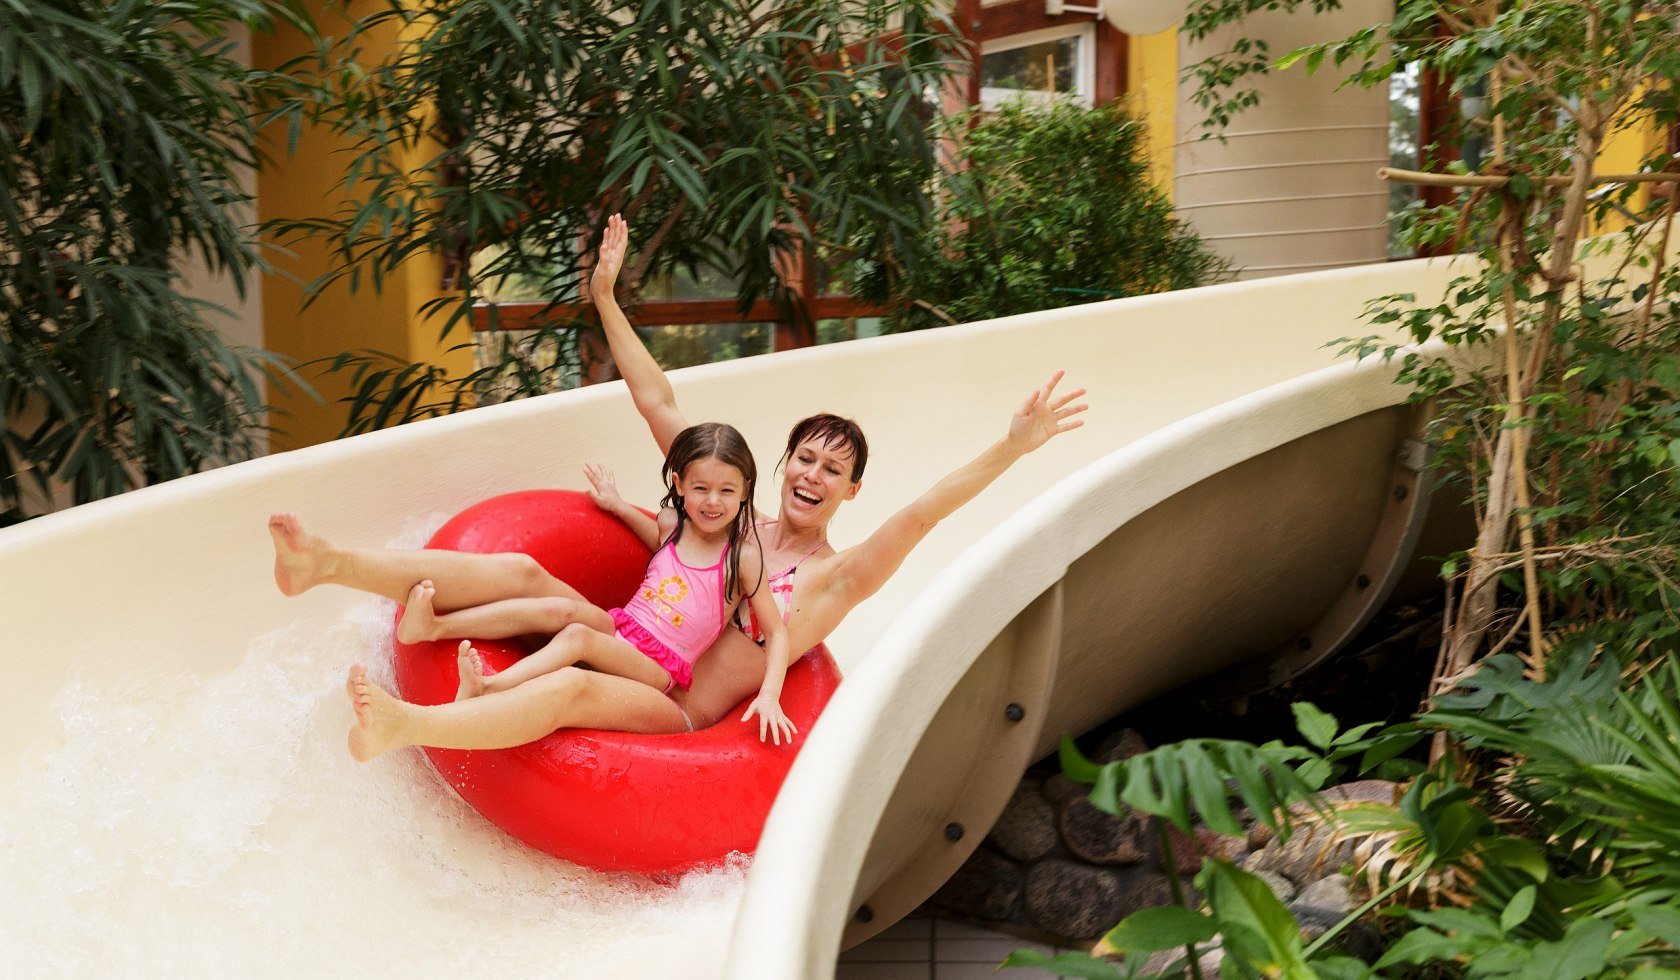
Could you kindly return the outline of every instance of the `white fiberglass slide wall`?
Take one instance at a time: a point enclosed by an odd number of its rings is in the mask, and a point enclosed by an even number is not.
[[[657,889],[586,874],[512,844],[457,802],[410,751],[358,767],[345,756],[344,670],[358,658],[387,672],[390,604],[327,587],[287,600],[273,587],[266,515],[296,510],[310,529],[347,543],[415,545],[449,513],[498,492],[541,486],[582,487],[583,462],[611,465],[630,500],[656,499],[658,457],[621,384],[493,407],[241,464],[57,514],[0,532],[0,633],[7,679],[0,718],[0,769],[8,783],[0,818],[9,867],[0,894],[0,971],[11,977],[119,970],[202,974],[234,962],[260,964],[259,972],[447,974],[475,964],[580,976],[721,972],[744,873],[736,865]],[[1372,370],[1349,397],[1301,381],[1319,371],[1343,372],[1325,341],[1366,331],[1358,319],[1367,298],[1404,289],[1439,290],[1444,271],[1413,262],[1207,288],[738,361],[673,374],[679,400],[691,419],[724,419],[741,427],[768,470],[793,420],[819,410],[856,416],[872,440],[863,492],[843,508],[831,535],[843,547],[1001,435],[1016,404],[1057,368],[1091,392],[1086,426],[1027,459],[931,535],[885,590],[851,615],[829,644],[851,678],[815,732],[773,820],[746,906],[757,949],[736,952],[735,976],[811,976],[830,968],[873,829],[869,808],[884,807],[903,762],[973,650],[1131,514],[1300,430],[1330,425],[1396,399]],[[861,753],[882,756],[853,825],[838,816]],[[919,660],[936,665],[933,685],[919,695],[888,676]],[[1061,522],[1027,547],[1005,526],[1049,514]],[[1209,672],[1192,657],[1165,668],[1183,680]],[[760,914],[792,894],[810,915],[781,906],[772,930]],[[1291,589],[1290,575],[1272,574],[1265,587]],[[998,577],[999,555],[1013,556],[1013,575]],[[1239,405],[1230,427],[1204,426]]]

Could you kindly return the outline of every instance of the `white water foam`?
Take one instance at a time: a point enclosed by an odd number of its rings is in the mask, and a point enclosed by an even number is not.
[[[745,876],[745,861],[690,874],[670,886],[579,869],[511,840],[453,795],[416,750],[401,750],[364,765],[351,761],[344,742],[351,717],[343,687],[348,664],[362,660],[389,681],[392,602],[374,600],[346,622],[296,625],[256,640],[233,670],[158,696],[67,686],[54,705],[62,728],[43,737],[41,751],[20,776],[18,804],[1,812],[0,977],[365,975],[463,978],[478,970],[565,978],[708,977],[719,973]]]

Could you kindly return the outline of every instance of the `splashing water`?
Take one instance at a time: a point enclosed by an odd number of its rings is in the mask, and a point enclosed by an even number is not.
[[[232,671],[175,689],[137,694],[69,685],[54,704],[61,730],[49,733],[18,779],[18,803],[0,814],[0,849],[7,855],[0,890],[0,970],[5,977],[147,975],[387,975],[461,977],[470,969],[554,977],[704,977],[719,973],[745,875],[745,861],[689,874],[670,887],[580,869],[536,852],[501,833],[452,794],[415,749],[394,752],[363,766],[351,761],[344,744],[351,717],[343,688],[347,665],[361,660],[389,682],[391,602],[370,600],[348,622],[294,625],[257,640]]]

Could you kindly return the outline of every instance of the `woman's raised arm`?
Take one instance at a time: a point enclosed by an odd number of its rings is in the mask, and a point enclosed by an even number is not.
[[[627,224],[619,214],[610,217],[590,280],[590,291],[599,313],[612,355],[631,392],[635,405],[647,424],[662,454],[667,453],[672,441],[689,424],[676,403],[673,390],[662,370],[636,334],[616,300],[614,289],[629,246]]]
[[[911,551],[940,522],[976,496],[1020,458],[1042,446],[1056,435],[1081,427],[1084,421],[1074,418],[1089,406],[1072,403],[1086,393],[1083,388],[1058,396],[1054,393],[1065,372],[1057,371],[1045,385],[1035,390],[1012,418],[1007,434],[970,462],[949,474],[909,505],[891,516],[865,541],[838,554],[829,588],[841,596],[848,608],[873,595],[894,574]]]

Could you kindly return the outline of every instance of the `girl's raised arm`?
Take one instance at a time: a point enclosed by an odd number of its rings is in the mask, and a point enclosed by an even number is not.
[[[616,214],[610,217],[590,280],[590,291],[599,313],[612,355],[631,392],[635,405],[647,424],[662,454],[667,453],[672,441],[689,424],[676,403],[674,392],[663,372],[637,335],[616,300],[614,289],[628,250],[628,228],[622,217]]]
[[[891,516],[865,541],[838,554],[830,585],[850,607],[874,594],[894,574],[911,551],[940,522],[976,496],[1020,458],[1042,446],[1056,435],[1081,427],[1084,421],[1073,418],[1087,409],[1086,404],[1071,404],[1086,393],[1082,387],[1059,397],[1054,393],[1065,372],[1057,371],[1045,385],[1035,390],[1012,418],[1006,435],[970,462],[949,474],[908,506]]]
[[[614,516],[627,525],[650,550],[659,548],[661,542],[658,521],[655,517],[624,501],[617,489],[613,472],[602,465],[590,463],[584,466],[585,475],[592,487],[589,496],[596,506]]]

